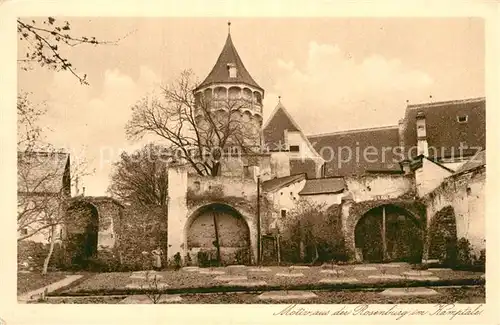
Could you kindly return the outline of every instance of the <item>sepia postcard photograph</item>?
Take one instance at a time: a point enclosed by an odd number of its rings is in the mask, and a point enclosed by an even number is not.
[[[10,20],[17,62],[15,69],[17,115],[13,117],[16,141],[10,137],[14,166],[4,172],[14,179],[15,187],[5,184],[17,204],[17,222],[9,241],[17,261],[12,280],[17,292],[17,311],[35,305],[113,305],[125,312],[124,305],[169,304],[172,311],[196,305],[221,312],[230,305],[254,307],[265,305],[268,322],[278,321],[277,316],[315,316],[324,323],[324,316],[366,317],[413,322],[427,316],[437,322],[454,321],[477,323],[486,312],[487,175],[486,144],[494,152],[496,145],[487,141],[487,108],[494,111],[487,89],[487,20],[479,16],[376,16],[344,15],[300,16],[220,14],[162,16],[159,3],[156,15],[133,14],[120,16],[110,14],[21,14]],[[16,324],[0,313],[0,324]],[[225,321],[235,323],[232,313]]]

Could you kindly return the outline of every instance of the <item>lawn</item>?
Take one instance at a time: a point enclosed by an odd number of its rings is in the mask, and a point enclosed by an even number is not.
[[[434,296],[412,297],[388,297],[379,294],[380,290],[372,291],[355,291],[351,290],[329,291],[315,291],[317,298],[309,300],[289,300],[282,303],[319,304],[358,304],[362,303],[371,304],[440,304],[463,303],[484,303],[485,299],[485,291],[484,286],[479,286],[475,287],[451,288],[434,288],[439,294]],[[263,301],[256,298],[261,293],[223,293],[201,294],[181,294],[182,301],[175,303],[186,304],[255,304],[280,303],[273,301]],[[58,304],[117,304],[127,296],[105,296],[97,297],[52,297],[45,303]]]
[[[313,267],[293,270],[288,267],[267,267],[270,272],[258,272],[252,271],[255,267],[232,268],[224,267],[211,269],[211,270],[224,272],[224,275],[239,276],[246,276],[249,281],[265,281],[265,286],[286,288],[297,286],[319,285],[320,279],[344,277],[357,278],[358,282],[352,283],[367,286],[375,286],[390,283],[400,283],[406,279],[377,279],[369,276],[379,276],[400,275],[404,272],[411,271],[411,267],[407,264],[401,264],[396,267],[385,267],[381,265],[351,265],[335,266],[333,269],[343,271],[341,275],[336,275],[320,272],[326,269],[331,269],[331,267]],[[140,283],[140,280],[130,278],[132,272],[114,272],[91,275],[85,280],[63,291],[63,294],[93,293],[97,295],[124,293],[128,284]],[[222,287],[228,282],[215,279],[217,275],[200,274],[198,271],[190,272],[183,270],[174,271],[170,270],[157,273],[162,276],[160,281],[169,285],[167,291],[177,289],[181,290],[185,289],[206,288]],[[464,280],[471,279],[480,280],[482,273],[465,271],[458,271],[444,270],[438,271],[428,270],[433,273],[429,276],[439,277],[440,280]],[[303,273],[302,277],[277,277],[276,273]],[[365,267],[372,266],[377,270],[355,270],[359,266]]]
[[[63,279],[66,277],[67,273],[63,272],[51,272],[43,276],[41,273],[17,273],[17,289],[18,295],[21,294],[44,287],[45,286]]]

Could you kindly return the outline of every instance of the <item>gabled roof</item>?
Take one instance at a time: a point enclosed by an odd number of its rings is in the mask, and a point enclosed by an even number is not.
[[[346,186],[344,178],[340,177],[336,178],[326,178],[310,179],[306,180],[306,183],[304,187],[299,193],[299,195],[308,195],[329,194],[340,193],[344,191]]]
[[[286,142],[284,138],[284,131],[285,129],[291,132],[300,132],[306,144],[313,153],[321,160],[322,158],[317,152],[298,124],[289,113],[280,101],[279,102],[267,120],[263,127],[264,146],[270,150],[268,151],[284,151]]]
[[[339,176],[360,175],[370,171],[395,171],[400,170],[398,151],[394,152],[393,148],[399,147],[399,131],[398,126],[386,126],[372,128],[351,130],[307,136],[317,152],[323,153],[323,158],[326,162],[325,171],[325,176]],[[366,155],[366,160],[364,154],[365,150],[373,150],[369,152],[373,152],[376,148],[377,155]],[[386,151],[382,148],[390,148]],[[359,151],[359,157],[356,156]],[[370,147],[374,149],[366,149]],[[349,160],[349,153],[351,157]]]
[[[296,182],[304,180],[307,176],[304,174],[299,174],[297,175],[292,175],[273,179],[262,182],[261,187],[262,185],[262,190],[265,192],[272,192]]]
[[[404,122],[404,142],[408,153],[408,148],[417,146],[416,118],[418,114],[425,118],[426,128],[426,137],[429,149],[429,157],[433,159],[449,158],[454,156],[460,159],[460,144],[463,143],[469,148],[462,150],[462,156],[471,156],[477,153],[479,148],[484,150],[485,146],[486,125],[485,106],[485,97],[468,99],[407,105]],[[457,116],[467,116],[467,123],[461,123],[457,121]],[[416,151],[413,151],[414,156]]]
[[[64,186],[69,184],[64,184],[64,176],[68,177],[67,182],[69,182],[70,157],[68,153],[54,152],[18,152],[17,168],[18,192],[26,194],[63,194]]]
[[[203,87],[219,83],[243,83],[254,87],[262,91],[264,91],[255,81],[251,76],[245,67],[232,41],[230,33],[228,35],[225,44],[213,68],[206,78],[195,90],[197,90]],[[237,69],[237,76],[234,78],[230,78],[228,70],[228,64],[235,64]]]
[[[302,158],[296,159],[290,158],[289,163],[290,169],[290,173],[293,174],[304,173],[308,179],[310,178],[314,178],[318,177],[317,172],[318,164],[317,160],[312,159],[308,158]]]
[[[486,151],[482,150],[475,155],[469,160],[456,170],[455,174],[465,173],[466,172],[472,170],[476,168],[481,167],[486,165]]]

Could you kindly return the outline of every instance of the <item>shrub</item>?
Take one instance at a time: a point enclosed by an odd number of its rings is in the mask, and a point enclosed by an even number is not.
[[[246,265],[250,264],[250,257],[249,250],[245,248],[241,248],[237,250],[235,254],[235,260],[236,264],[241,264]]]
[[[319,263],[330,261],[344,262],[349,260],[350,253],[346,248],[344,237],[341,228],[341,209],[333,209],[325,210],[324,205],[312,203],[303,199],[283,222],[284,226],[283,239],[281,243],[281,253],[282,261],[294,263],[301,262]]]

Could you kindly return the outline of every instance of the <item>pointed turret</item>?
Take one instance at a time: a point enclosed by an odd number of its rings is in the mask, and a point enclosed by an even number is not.
[[[264,90],[255,81],[245,67],[234,45],[229,31],[225,44],[214,66],[211,71],[202,83],[197,86],[193,91],[195,99],[197,110],[195,111],[196,121],[199,125],[212,125],[216,124],[222,127],[227,124],[228,118],[227,114],[230,113],[231,125],[240,122],[241,132],[234,133],[245,133],[240,139],[232,139],[231,144],[235,143],[239,144],[243,143],[246,147],[258,148],[260,151],[260,135],[262,124],[262,117]],[[206,121],[207,117],[207,112],[211,112],[210,121]],[[239,115],[233,114],[239,111]]]
[[[227,39],[214,67],[206,78],[195,90],[196,91],[202,88],[216,84],[244,84],[258,89],[263,93],[264,91],[255,81],[245,67],[233,43],[230,32],[228,34]]]

